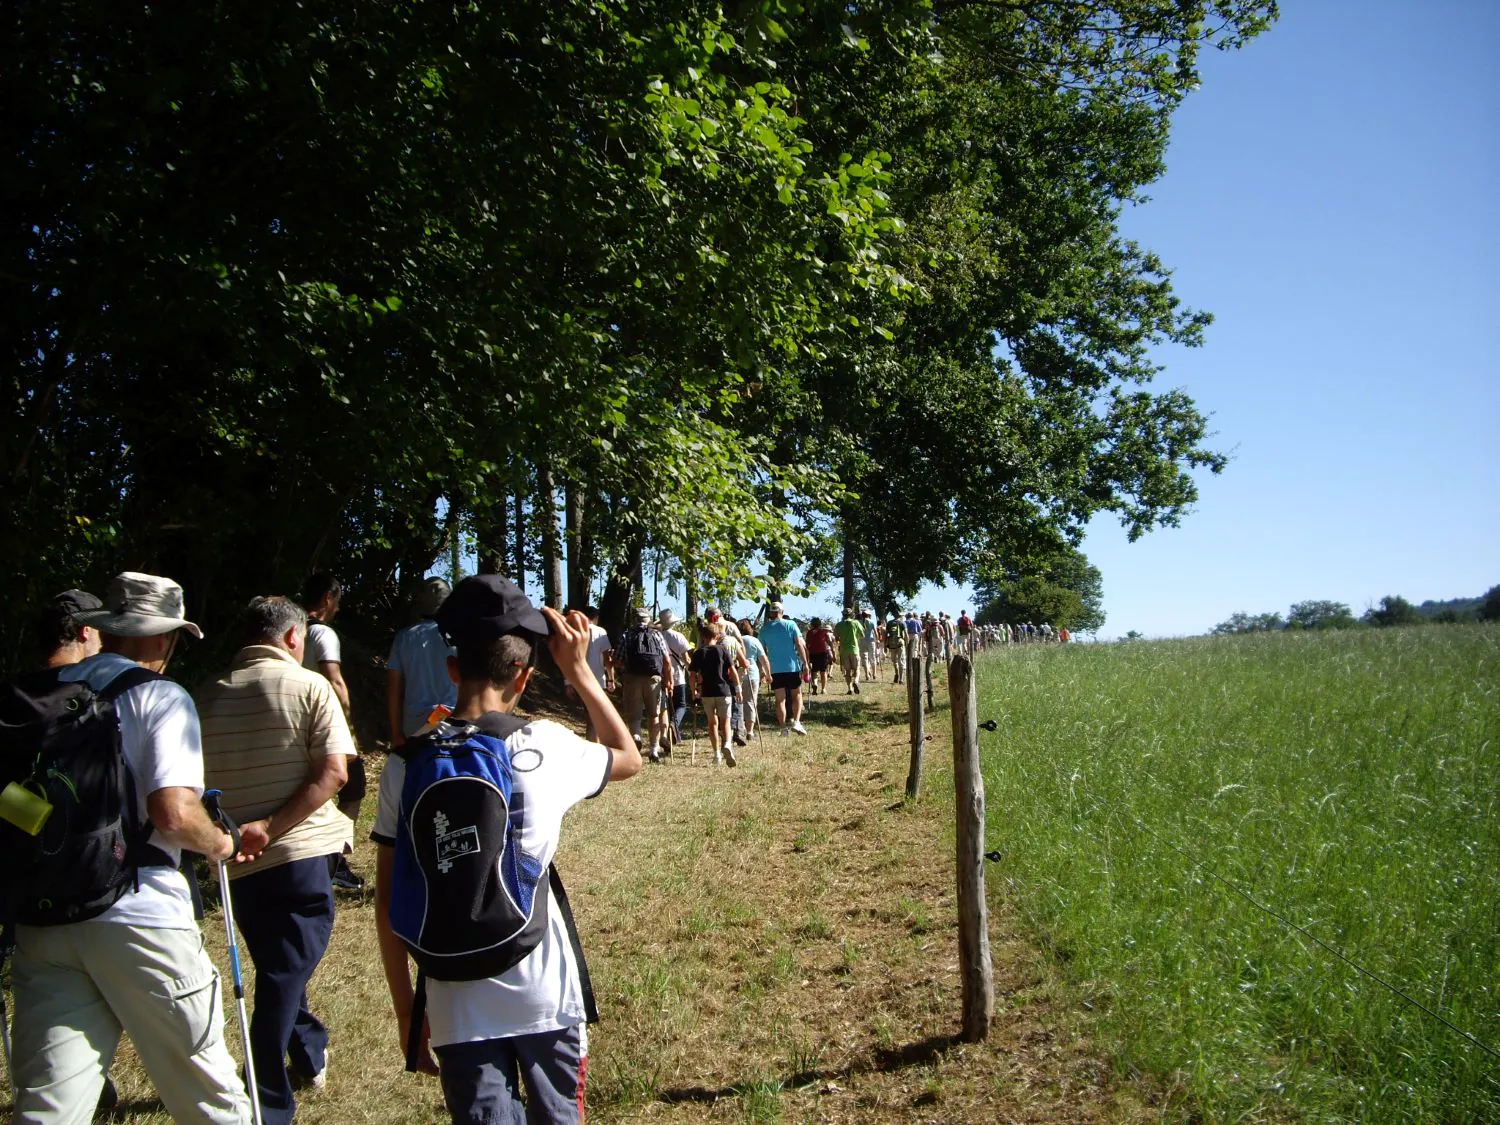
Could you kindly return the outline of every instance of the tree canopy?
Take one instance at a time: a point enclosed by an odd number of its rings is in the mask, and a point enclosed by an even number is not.
[[[1270,0],[1154,0],[715,4],[568,0],[427,7],[376,1],[350,8],[270,2],[237,9],[66,1],[10,6],[0,47],[8,173],[0,185],[0,337],[10,409],[0,429],[7,664],[26,659],[25,608],[59,589],[134,567],[173,575],[212,634],[251,593],[294,588],[311,568],[334,567],[346,581],[352,613],[376,631],[401,623],[404,589],[463,533],[509,569],[554,572],[559,549],[622,610],[648,552],[667,558],[685,581],[733,593],[843,569],[883,599],[1077,538],[1089,517],[1113,511],[1134,535],[1178,520],[1195,498],[1192,468],[1221,469],[1203,417],[1181,391],[1150,389],[1155,342],[1199,343],[1207,316],[1179,305],[1163,262],[1119,234],[1118,215],[1162,171],[1171,111],[1196,84],[1199,49],[1241,45],[1275,18]]]

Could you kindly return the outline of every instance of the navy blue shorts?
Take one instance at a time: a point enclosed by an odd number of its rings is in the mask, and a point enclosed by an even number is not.
[[[581,1024],[559,1030],[435,1047],[446,1106],[455,1125],[540,1125],[544,1123],[578,1123],[583,1121],[586,1067]],[[527,1097],[523,1106],[519,1090],[523,1083]]]

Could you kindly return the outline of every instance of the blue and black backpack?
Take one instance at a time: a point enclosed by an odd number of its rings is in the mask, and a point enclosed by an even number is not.
[[[567,899],[555,867],[545,868],[520,846],[525,794],[516,788],[507,738],[527,724],[511,716],[497,714],[486,721],[500,735],[466,722],[444,721],[431,732],[392,751],[407,763],[397,823],[389,914],[393,932],[402,939],[419,967],[406,1063],[414,1071],[424,1013],[426,980],[467,981],[497,976],[518,964],[540,944],[547,929],[549,903],[561,912],[578,963],[588,1022],[597,1020],[588,974]]]

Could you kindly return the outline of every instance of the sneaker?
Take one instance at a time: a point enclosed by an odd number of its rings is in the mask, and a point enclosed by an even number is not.
[[[291,1065],[286,1067],[287,1074],[294,1089],[322,1089],[326,1087],[327,1081],[327,1055],[325,1051],[325,1060],[323,1069],[314,1074],[309,1075],[299,1068]]]
[[[651,749],[647,756],[649,761],[653,763],[661,763],[663,759],[662,749],[658,746]]]
[[[806,735],[806,731],[800,721],[793,721],[790,725],[790,729],[798,735]]]
[[[743,747],[747,745],[747,741],[740,732],[736,731],[733,735],[732,741],[735,746]]]
[[[853,683],[853,694],[860,694],[860,687],[858,682]]]
[[[732,746],[726,745],[723,750],[725,762],[729,767],[733,767],[737,765],[737,760]]]
[[[365,887],[366,883],[365,879],[356,873],[349,866],[346,858],[340,857],[331,880],[334,886],[349,891],[362,891]]]
[[[786,737],[790,735],[790,730],[788,726],[784,726],[779,729],[778,734],[779,736]]]
[[[714,754],[713,764],[717,766],[722,764],[722,756],[721,752],[716,750]]]

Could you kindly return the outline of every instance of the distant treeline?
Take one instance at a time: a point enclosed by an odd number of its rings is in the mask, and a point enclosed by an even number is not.
[[[1212,634],[1226,635],[1287,630],[1406,626],[1429,623],[1459,623],[1481,621],[1500,621],[1500,584],[1478,597],[1434,601],[1429,599],[1417,606],[1399,595],[1386,595],[1377,606],[1367,609],[1362,616],[1356,618],[1347,604],[1333,601],[1311,600],[1292,604],[1286,617],[1276,612],[1256,614],[1238,612],[1214,627]]]

